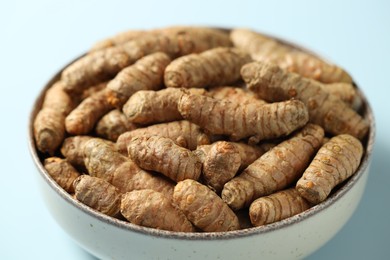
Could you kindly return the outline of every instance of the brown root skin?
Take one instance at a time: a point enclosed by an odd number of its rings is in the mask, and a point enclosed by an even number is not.
[[[251,60],[248,54],[238,49],[232,48],[221,48],[223,47],[211,49],[200,54],[192,54],[176,59],[169,64],[166,69],[164,75],[164,82],[167,87],[182,88],[203,88],[207,86],[212,86],[230,84],[240,80],[240,68],[246,63],[250,62]]]
[[[90,53],[80,58],[66,68],[62,71],[61,79],[65,84],[64,90],[71,95],[74,96],[80,95],[85,89],[111,79],[121,70],[134,62],[121,47],[112,47],[91,53]]]
[[[208,93],[208,96],[212,97],[216,99],[225,99],[242,104],[253,103],[264,104],[268,103],[267,102],[258,98],[254,92],[246,90],[238,87],[226,86],[222,86],[220,87],[211,88]]]
[[[102,90],[107,87],[107,85],[109,81],[105,81],[105,82],[100,83],[92,86],[86,89],[81,93],[80,98],[80,102],[85,99],[98,92]]]
[[[105,39],[99,41],[94,44],[91,48],[89,52],[90,53],[111,47],[123,44],[126,42],[137,39],[139,37],[148,33],[147,31],[139,30],[127,30],[129,31],[124,31]]]
[[[96,44],[88,53],[65,68],[58,81],[47,89],[33,123],[34,140],[45,170],[50,177],[76,200],[104,214],[142,226],[177,232],[224,232],[277,222],[301,212],[325,200],[345,183],[357,170],[361,162],[364,146],[359,140],[366,140],[369,129],[368,121],[363,115],[362,96],[346,71],[292,45],[249,30],[241,29],[222,30],[203,27],[176,26],[145,31],[129,31],[115,35]]]
[[[138,126],[130,122],[126,116],[120,111],[116,109],[114,109],[102,117],[97,123],[95,129],[96,135],[102,138],[104,138],[114,142],[117,140],[120,135],[128,131],[135,130]]]
[[[57,157],[49,157],[44,160],[44,166],[46,170],[49,174],[56,182],[56,183],[69,193],[74,193],[73,182],[80,174],[66,159],[64,159]]]
[[[202,164],[196,156],[188,149],[178,146],[169,138],[157,136],[141,136],[132,138],[128,144],[128,156],[143,169],[155,171],[161,173],[172,180],[176,182],[186,179],[192,179],[196,180],[200,177]]]
[[[229,38],[229,34],[222,30],[212,28],[204,27],[178,26],[172,26],[174,27],[163,28],[160,30],[162,34],[168,37],[170,44],[168,53],[172,58],[176,58],[185,55],[193,53],[200,53],[205,51],[211,49],[218,47],[231,47],[232,44]]]
[[[206,28],[177,27],[176,28],[161,30],[161,33],[145,34],[135,39],[116,46],[105,48],[88,54],[82,57],[67,67],[63,72],[61,78],[66,84],[65,91],[71,94],[79,94],[88,87],[113,78],[119,71],[135,62],[146,55],[157,52],[163,52],[174,58],[192,53],[198,53],[213,48],[221,46],[229,47],[231,44],[228,34],[216,29]]]
[[[349,135],[339,135],[332,138],[322,146],[312,161],[296,184],[296,188],[302,196],[313,204],[317,204],[325,200],[335,186],[341,183],[354,174],[360,163],[363,153],[363,147],[360,141],[354,137]]]
[[[64,91],[64,83],[60,81],[54,83],[52,87],[47,90],[42,107],[45,108],[50,108],[54,109],[60,113],[65,116],[69,114],[73,108],[74,108],[75,104],[71,97]]]
[[[104,115],[114,108],[112,105],[107,102],[107,97],[109,92],[107,88],[93,94],[84,100],[66,117],[65,122],[66,131],[73,135],[82,135],[89,134],[93,129],[98,120]]]
[[[125,68],[118,73],[115,78],[108,83],[107,88],[111,90],[107,101],[114,107],[121,108],[132,95],[138,91],[143,90],[157,90],[161,88],[163,83],[163,76],[165,68],[172,61],[167,54],[160,52],[156,52],[140,59],[132,65]]]
[[[258,62],[253,62],[242,67],[241,74],[249,89],[253,91],[265,100],[273,102],[295,98],[302,101],[307,106],[310,117],[310,122],[317,124],[323,127],[325,131],[334,135],[343,134],[350,134],[360,139],[364,138],[368,131],[368,122],[341,100],[333,95],[331,95],[323,89],[323,84],[314,80],[301,77],[297,74],[284,71],[276,65]]]
[[[240,228],[238,219],[234,212],[225,204],[219,196],[207,187],[194,180],[187,179],[178,183],[174,188],[173,201],[182,211],[191,222],[197,227],[206,232],[221,232],[235,230]]]
[[[123,107],[123,111],[131,122],[141,124],[148,124],[166,122],[174,121],[183,119],[177,107],[178,102],[181,96],[184,92],[180,89],[169,88],[156,91],[139,91],[132,95]],[[192,88],[187,90],[187,93],[203,95],[207,92],[203,89],[194,89]]]
[[[230,38],[234,46],[245,50],[251,55],[252,59],[256,60],[260,60],[266,62],[274,62],[276,61],[291,51],[292,51],[292,48],[286,45],[280,43],[275,40],[264,35],[248,29],[241,28],[237,28],[230,31]]]
[[[188,27],[178,26],[176,27],[162,28],[161,30],[157,30],[156,33],[148,34],[123,44],[121,46],[129,56],[136,60],[146,55],[156,52],[164,52],[173,59],[185,55],[193,53],[199,53],[217,47],[231,47],[232,44],[227,33],[223,31],[216,29],[201,27]]]
[[[309,163],[312,157],[322,143],[324,132],[322,128],[316,125],[308,124],[304,128],[289,139],[279,144],[264,154],[250,165],[239,175],[224,185],[221,196],[224,201],[234,210],[238,210],[249,206],[251,202],[258,198],[286,188],[299,178]]]
[[[203,179],[206,185],[210,187],[218,193],[222,190],[224,184],[235,176],[241,164],[241,159],[239,150],[235,146],[234,144],[224,141],[220,141],[212,144],[205,158],[203,163],[202,174]]]
[[[228,135],[232,141],[235,141],[252,136],[256,137],[257,142],[264,139],[270,139],[288,135],[295,130],[305,125],[309,118],[308,112],[306,106],[301,102],[297,100],[292,100],[270,104],[261,105],[257,104],[241,104],[224,100],[219,100],[204,96],[184,94],[180,99],[178,105],[178,109],[184,118],[198,125],[208,133],[215,135]]]
[[[83,153],[84,163],[88,171],[89,175],[103,179],[111,183],[118,168],[128,160],[126,157],[116,152],[113,147],[105,143],[102,139],[96,138],[92,138],[85,142],[83,146]]]
[[[80,175],[73,183],[75,194],[75,198],[81,202],[89,206],[94,209],[99,211],[109,216],[117,216],[120,210],[121,194],[117,188],[106,181],[102,179],[89,176],[90,175]]]
[[[197,150],[194,152],[203,164],[202,171],[203,182],[218,193],[220,193],[224,184],[233,178],[239,170],[245,168],[257,159],[265,152],[262,148],[249,145],[244,143],[240,143],[223,141],[218,141],[208,145],[204,145],[198,146]]]
[[[278,61],[278,65],[283,69],[287,71],[296,73],[302,75],[303,77],[310,78],[325,83],[335,83],[339,82],[352,83],[352,78],[346,71],[339,67],[335,65],[327,63],[319,58],[304,52],[298,51],[288,53],[282,60]]]
[[[143,170],[130,159],[116,151],[115,148],[104,140],[97,138],[93,138],[86,142],[83,149],[84,157],[84,162],[90,175],[96,177],[103,179],[115,186],[123,193],[134,190],[145,189],[151,189],[160,192],[169,197],[172,196],[174,186],[172,182],[166,179]]]
[[[246,50],[254,60],[269,63],[273,63],[285,70],[290,72],[294,72],[304,77],[311,78],[326,83],[343,82],[352,83],[352,78],[343,69],[335,65],[327,63],[319,58],[315,56],[282,43],[265,35],[246,29],[238,29],[240,28],[231,30],[230,37],[236,47]]]
[[[130,222],[137,225],[159,229],[181,232],[196,232],[190,221],[185,216],[172,202],[169,198],[158,192],[148,189],[138,190],[129,192],[123,195],[121,202],[121,214]]]
[[[78,169],[83,172],[85,172],[85,168],[83,155],[83,151],[85,143],[89,140],[93,138],[92,136],[72,136],[64,139],[60,150],[62,155],[66,158],[68,162]]]
[[[65,117],[60,113],[56,110],[49,108],[44,108],[39,111],[34,121],[34,136],[36,144],[38,150],[44,153],[48,153],[51,155],[53,155],[58,147],[60,146],[65,136],[65,124],[64,126]]]
[[[63,86],[62,82],[55,82],[52,87],[48,89],[45,95],[41,110],[38,113],[34,120],[33,130],[34,132],[34,137],[36,144],[38,150],[44,153],[48,153],[53,155],[62,142],[65,136],[65,118],[75,105],[72,100],[63,90]]]
[[[253,202],[250,206],[249,211],[250,219],[253,226],[260,226],[276,222],[282,220],[300,213],[308,209],[311,205],[302,197],[299,194],[294,188],[291,188],[286,190],[280,191],[270,195],[259,198]]]
[[[326,84],[322,85],[322,86],[324,90],[332,95],[336,96],[339,98],[357,112],[361,107],[363,102],[357,90],[352,84],[348,83],[334,83],[332,84]]]
[[[238,151],[240,155],[241,161],[240,169],[244,169],[245,168],[251,164],[266,152],[271,149],[274,145],[269,143],[264,143],[258,146],[249,145],[245,143],[239,143],[233,142],[232,144],[235,146]]]
[[[127,146],[130,141],[133,137],[148,135],[155,135],[168,138],[174,141],[177,145],[191,150],[195,150],[198,145],[204,145],[210,143],[209,137],[204,133],[202,131],[199,126],[183,119],[182,121],[177,121],[152,125],[147,127],[141,128],[126,132],[120,135],[117,140],[116,145],[117,150],[123,154],[127,155]]]

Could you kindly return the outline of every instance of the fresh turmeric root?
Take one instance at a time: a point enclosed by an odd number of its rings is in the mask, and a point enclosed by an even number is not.
[[[173,183],[166,179],[143,170],[136,165],[133,161],[119,153],[110,145],[103,140],[98,138],[93,138],[85,143],[84,148],[84,162],[89,174],[94,177],[98,177],[107,181],[118,188],[122,194],[129,191],[143,189],[151,189],[162,193],[169,197],[172,197],[173,187]]]
[[[218,29],[206,27],[177,26],[170,27],[157,29],[157,33],[161,32],[161,34],[168,38],[169,45],[164,49],[169,50],[164,52],[169,53],[170,57],[175,58],[193,53],[200,53],[205,51],[211,49],[218,47],[231,47],[232,43],[230,40],[229,35],[226,31]]]
[[[324,132],[322,128],[316,125],[308,124],[299,132],[289,139],[279,144],[263,155],[249,166],[238,176],[226,183],[222,191],[221,197],[232,209],[237,210],[248,206],[256,199],[262,196],[268,195],[285,188],[299,178],[309,163],[312,156],[322,144],[322,140],[324,136]]]
[[[234,212],[225,204],[217,194],[205,186],[193,180],[188,179],[178,183],[174,188],[173,201],[182,211],[191,222],[197,227],[206,232],[219,232],[235,230],[240,228],[238,219]]]
[[[245,52],[235,48],[221,48],[223,47],[211,49],[200,54],[192,54],[178,58],[171,62],[167,67],[164,74],[164,82],[167,87],[184,88],[203,88],[209,86],[223,85],[233,83],[240,79],[240,70],[243,65],[251,61],[250,56]]]
[[[350,83],[338,82],[340,83],[333,83],[325,84],[321,85],[324,91],[328,92],[330,94],[338,97],[356,111],[360,109],[362,105],[362,99],[354,85]],[[255,93],[251,91],[245,89],[234,87],[218,87],[216,88],[212,88],[209,92],[209,96],[219,99],[228,98],[226,99],[236,100],[241,103],[250,102],[256,102],[256,100],[266,103],[265,101],[257,97]]]
[[[85,168],[83,155],[83,151],[85,143],[89,140],[93,138],[92,136],[72,136],[64,139],[60,150],[62,155],[64,156],[69,163],[80,171],[85,173]]]
[[[120,210],[121,194],[117,188],[106,181],[105,180],[87,175],[81,175],[73,182],[75,193],[75,198],[85,204],[103,213],[109,216],[117,216]]]
[[[174,121],[183,119],[177,108],[177,104],[181,96],[184,92],[180,89],[169,88],[156,91],[139,91],[136,93],[128,100],[123,109],[126,115],[135,123],[145,124]],[[198,95],[204,95],[208,92],[204,89],[190,88],[185,92]]]
[[[209,96],[216,99],[225,99],[242,104],[255,103],[261,104],[265,104],[268,103],[261,99],[257,98],[256,94],[251,91],[249,91],[246,89],[241,88],[237,87],[225,86],[220,86],[222,87],[217,87],[209,89],[208,96]]]
[[[222,190],[224,184],[230,180],[235,176],[239,169],[245,168],[266,152],[259,146],[253,146],[243,143],[239,143],[223,141],[217,141],[210,145],[204,145],[198,146],[197,150],[194,153],[196,154],[203,164],[202,171],[203,180],[205,184],[214,190],[218,193]]]
[[[61,144],[65,136],[65,118],[73,108],[74,104],[71,98],[63,90],[63,84],[60,82],[56,82],[46,92],[41,110],[38,113],[34,121],[34,136],[37,148],[39,151],[53,155],[56,150]]]
[[[310,207],[310,204],[302,197],[299,194],[293,187],[289,189],[283,190],[257,199],[250,205],[249,212],[251,222],[253,226],[260,226],[276,222],[282,220],[300,213],[306,210]]]
[[[305,77],[314,79],[325,83],[342,82],[352,83],[352,78],[342,68],[329,64],[313,55],[296,49],[259,33],[246,29],[235,29],[231,31],[230,37],[236,47],[241,48],[249,52],[253,60],[269,63],[274,63],[283,69],[288,71],[297,73]]]
[[[64,159],[57,157],[49,157],[44,160],[44,166],[46,170],[49,174],[56,182],[56,183],[69,193],[74,193],[73,182],[80,174],[66,159]]]
[[[178,102],[183,92],[181,89],[168,88],[157,91],[139,91],[132,95],[123,107],[123,111],[132,123],[145,124],[167,122],[174,121],[183,119],[177,107]],[[206,94],[206,89],[200,89],[190,88],[187,93],[202,95]]]
[[[102,40],[93,45],[89,52],[91,52],[111,47],[124,44],[127,42],[134,40],[147,34],[172,34],[176,32],[178,35],[181,32],[193,31],[193,33],[197,32],[199,37],[206,38],[205,40],[211,41],[224,42],[222,43],[228,42],[227,36],[222,31],[218,33],[214,32],[213,37],[209,37],[207,38],[204,36],[202,37],[202,33],[204,34],[209,33],[206,31],[210,28],[204,27],[199,27],[177,26],[173,26],[171,27],[163,28],[159,28],[151,30],[130,30],[121,32],[111,37]]]
[[[97,136],[107,139],[111,141],[115,142],[121,134],[125,133],[125,132],[133,130],[137,128],[137,126],[129,121],[129,120],[120,110],[114,109],[102,117],[97,123],[95,129]]]
[[[322,146],[297,183],[296,188],[301,195],[303,197],[312,203],[317,204],[325,200],[328,196],[333,188],[351,176],[357,169],[360,163],[363,153],[363,147],[360,141],[352,136],[348,135],[339,135],[332,138]]]
[[[156,136],[166,137],[174,141],[178,145],[182,147],[186,148],[190,150],[195,150],[198,145],[202,145],[209,144],[210,140],[208,136],[204,133],[202,131],[199,126],[183,119],[182,121],[177,121],[152,125],[144,128],[140,128],[130,131],[124,133],[119,136],[117,140],[116,145],[117,150],[123,154],[128,154],[127,149],[128,144],[132,138],[136,137],[145,136],[158,135]]]
[[[240,48],[247,51],[251,55],[252,59],[257,61],[272,62],[276,63],[286,55],[293,50],[293,48],[284,44],[280,43],[275,40],[268,37],[264,35],[248,29],[241,28],[237,28],[230,31],[230,38],[233,43],[234,47]]]
[[[122,32],[121,32],[111,37],[101,40],[97,42],[91,47],[89,53],[93,52],[111,47],[112,47],[123,44],[129,41],[134,40],[148,33],[147,31],[141,30],[130,30]]]
[[[309,111],[310,118],[310,122],[317,124],[323,127],[325,131],[335,135],[346,133],[361,139],[366,135],[369,127],[368,122],[364,119],[356,112],[341,100],[325,91],[321,83],[314,80],[301,77],[297,74],[284,71],[276,65],[258,62],[254,62],[243,66],[241,71],[242,77],[247,84],[249,89],[253,91],[267,101],[276,101],[287,100],[293,98],[300,100],[305,103]]]
[[[230,47],[232,44],[227,33],[217,29],[198,27],[171,27],[167,28],[163,28],[153,33],[147,34],[134,40],[125,43],[116,47],[117,48],[121,48],[134,62],[146,55],[157,52],[163,52],[173,59],[185,55],[193,53],[199,53],[217,47]]]
[[[335,83],[339,82],[352,83],[352,78],[346,71],[339,67],[335,65],[327,63],[319,58],[302,51],[294,50],[296,51],[289,52],[283,59],[278,62],[278,65],[283,69],[287,71],[296,73],[304,77],[309,78],[325,83]]]
[[[241,163],[241,159],[240,154],[237,148],[231,143],[224,141],[220,141],[214,143],[210,145],[205,145],[201,146],[194,152],[198,157],[203,164],[202,171],[202,175],[204,183],[209,187],[218,193],[221,191],[224,184],[235,176],[239,168]]]
[[[124,51],[122,48],[118,48],[112,47],[85,55],[74,62],[64,69],[61,75],[61,80],[65,83],[64,90],[72,96],[77,96],[90,87],[111,79],[121,70],[134,62]]]
[[[233,145],[238,149],[240,156],[241,159],[240,170],[244,169],[255,161],[261,156],[268,151],[273,148],[277,144],[270,142],[264,142],[260,144],[255,146],[240,142],[241,143],[233,142]]]
[[[79,103],[83,100],[91,96],[107,87],[107,85],[109,81],[105,81],[105,82],[100,83],[87,88],[78,96],[72,96],[73,99],[79,101]]]
[[[108,100],[110,104],[118,108],[122,108],[126,101],[136,92],[142,90],[157,90],[161,88],[163,83],[163,76],[165,68],[172,61],[167,54],[160,52],[156,52],[140,59],[132,65],[121,70],[113,80],[108,83],[107,88],[111,90]]]
[[[204,96],[196,95],[182,95],[177,105],[182,117],[198,125],[209,133],[217,135],[227,135],[234,141],[249,137],[252,137],[253,142],[258,142],[264,139],[269,139],[287,135],[306,124],[309,118],[308,112],[305,105],[301,102],[297,100],[286,101],[277,103],[260,105],[251,103],[247,104],[241,104],[224,100],[219,100]]]
[[[104,115],[114,108],[112,105],[107,102],[109,92],[110,91],[106,88],[92,95],[84,100],[66,117],[65,122],[66,131],[73,135],[82,135],[89,134],[93,129],[98,120]]]
[[[174,58],[192,53],[198,53],[213,48],[221,46],[232,46],[228,34],[218,29],[189,27],[183,28],[174,28],[164,30],[160,33],[146,34],[123,44],[111,47],[87,54],[68,66],[63,72],[61,78],[66,83],[65,91],[73,94],[80,93],[88,87],[104,81],[112,79],[119,71],[135,62],[146,55],[158,52],[163,52],[172,58]]]
[[[134,137],[128,144],[128,151],[129,157],[143,169],[155,171],[161,173],[172,180],[176,182],[186,179],[191,179],[198,180],[200,176],[202,164],[196,156],[188,149],[178,146],[169,138],[157,136],[144,136],[140,137]]]
[[[367,134],[369,125],[358,113],[363,111],[362,97],[349,75],[342,69],[294,47],[248,30],[222,30],[199,27],[177,26],[146,31],[131,31],[119,34],[95,45],[90,52],[64,69],[59,82],[54,84],[46,93],[42,108],[35,119],[34,132],[37,149],[48,175],[76,199],[105,214],[148,227],[181,232],[221,232],[268,224],[292,216],[326,199],[329,194],[357,170],[363,151],[362,144],[354,136],[363,140]],[[65,158],[50,157],[61,152]]]
[[[129,192],[124,194],[121,201],[121,214],[130,222],[137,225],[159,229],[181,232],[194,232],[195,230],[192,224],[180,210],[173,204],[171,199],[168,198],[161,193],[148,189],[143,189]]]
[[[352,84],[346,83],[334,83],[330,84],[326,84],[322,85],[324,90],[332,95],[333,95],[338,97],[356,111],[358,111],[362,105],[362,101],[361,97],[357,91],[357,90]]]

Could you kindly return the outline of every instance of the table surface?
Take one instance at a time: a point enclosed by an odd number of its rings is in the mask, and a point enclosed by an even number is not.
[[[390,107],[389,94],[390,28],[389,1],[310,1],[202,1],[138,1],[134,3],[122,1],[52,1],[36,0],[32,1],[0,1],[0,69],[2,76],[1,87],[0,116],[1,120],[0,134],[1,142],[0,159],[2,163],[0,196],[2,200],[1,215],[3,221],[0,236],[1,247],[0,259],[95,259],[82,249],[57,225],[43,204],[36,180],[36,172],[27,148],[27,122],[32,103],[42,87],[53,74],[71,60],[87,50],[95,41],[130,28],[145,29],[177,24],[211,25],[225,27],[248,27],[294,41],[322,54],[348,70],[367,96],[375,113],[377,128],[376,142],[369,180],[362,202],[349,222],[330,242],[307,259],[388,259],[390,254],[390,210],[388,200],[390,196],[390,179],[389,170],[390,139],[385,136],[390,127],[388,112]]]

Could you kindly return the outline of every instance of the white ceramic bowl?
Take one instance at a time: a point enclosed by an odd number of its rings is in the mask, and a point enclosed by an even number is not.
[[[370,129],[365,144],[365,151],[361,164],[356,173],[340,188],[325,201],[300,214],[273,224],[242,230],[217,233],[184,233],[165,231],[142,227],[104,215],[75,200],[56,183],[45,170],[34,143],[32,127],[34,119],[42,104],[44,93],[60,76],[60,72],[50,80],[37,99],[32,111],[29,124],[29,146],[32,157],[38,170],[38,178],[43,197],[49,210],[58,223],[79,245],[92,254],[101,259],[232,259],[289,259],[302,258],[310,254],[322,246],[337,233],[352,215],[360,201],[366,184],[371,160],[375,134],[375,126],[373,114],[369,104],[363,94],[363,115],[370,123]]]

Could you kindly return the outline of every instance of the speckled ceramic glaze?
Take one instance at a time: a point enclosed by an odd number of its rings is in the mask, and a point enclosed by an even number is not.
[[[366,141],[366,148],[362,162],[357,172],[340,188],[325,201],[298,215],[273,224],[243,230],[217,233],[183,233],[164,231],[141,227],[99,213],[73,199],[70,195],[57,185],[44,169],[34,143],[32,129],[33,121],[41,106],[43,97],[46,90],[60,76],[59,72],[46,86],[37,100],[32,111],[29,124],[29,146],[33,159],[38,170],[38,178],[43,197],[49,210],[60,226],[81,246],[96,257],[103,259],[228,259],[300,259],[315,251],[333,237],[350,218],[361,199],[367,180],[374,142],[375,128],[372,110],[363,95],[364,106],[363,116],[370,121],[370,131]]]

